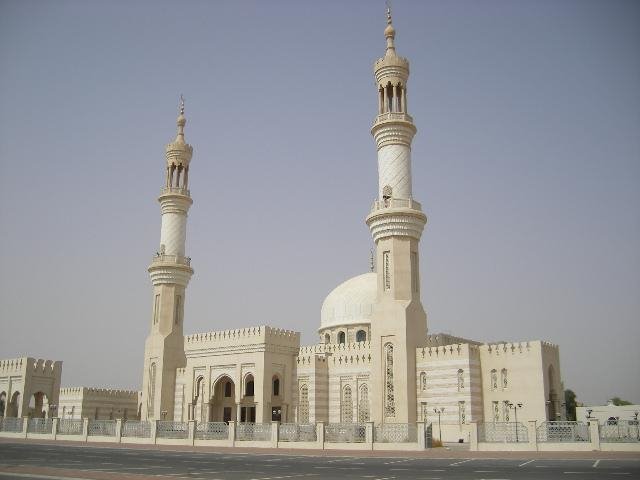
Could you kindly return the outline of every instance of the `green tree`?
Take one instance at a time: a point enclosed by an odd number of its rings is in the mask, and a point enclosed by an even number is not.
[[[576,395],[571,389],[567,389],[564,391],[564,395],[566,407],[566,412],[567,420],[572,421],[576,421]]]
[[[623,400],[619,397],[613,397],[611,400],[612,404],[616,406],[621,406],[632,405],[632,402],[631,402],[624,400]]]

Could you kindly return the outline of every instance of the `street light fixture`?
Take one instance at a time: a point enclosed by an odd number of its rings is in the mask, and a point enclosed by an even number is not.
[[[444,413],[445,409],[446,408],[442,407],[440,408],[434,408],[434,412],[438,415],[439,437],[440,444],[442,445],[442,440],[441,421],[441,414]]]

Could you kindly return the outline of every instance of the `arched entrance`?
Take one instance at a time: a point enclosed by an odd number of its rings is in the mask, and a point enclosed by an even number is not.
[[[216,380],[213,391],[214,392],[209,404],[209,421],[216,422],[227,422],[235,420],[236,413],[235,390],[235,385],[232,379],[225,375]]]
[[[49,411],[49,402],[47,397],[45,393],[41,391],[35,393],[30,397],[29,404],[28,416],[31,418],[44,418],[48,417]]]
[[[21,394],[18,390],[12,394],[11,400],[8,405],[6,411],[6,417],[17,417],[19,412],[19,408],[21,400]]]
[[[0,417],[4,417],[5,415],[5,411],[7,400],[7,396],[5,391],[1,391],[3,392],[0,392]]]

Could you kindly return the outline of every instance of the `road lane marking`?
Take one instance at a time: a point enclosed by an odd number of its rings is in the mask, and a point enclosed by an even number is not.
[[[466,459],[468,460],[464,460],[450,464],[449,466],[455,466],[472,461],[474,459]]]
[[[535,461],[535,459],[531,459],[533,460],[530,460],[519,465],[518,466],[518,467],[522,467]]]
[[[593,468],[597,468],[597,467],[601,460],[599,459],[595,461],[592,467]]]
[[[68,477],[54,476],[44,475],[30,474],[14,473],[10,473],[0,472],[0,476],[17,477],[23,477],[33,479],[59,480],[91,480],[91,479],[76,477]]]

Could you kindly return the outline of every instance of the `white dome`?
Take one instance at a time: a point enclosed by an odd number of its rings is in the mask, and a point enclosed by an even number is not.
[[[340,325],[370,324],[373,311],[373,306],[376,300],[377,294],[377,274],[372,272],[356,276],[347,280],[338,286],[325,298],[321,310],[321,321],[320,330]]]

